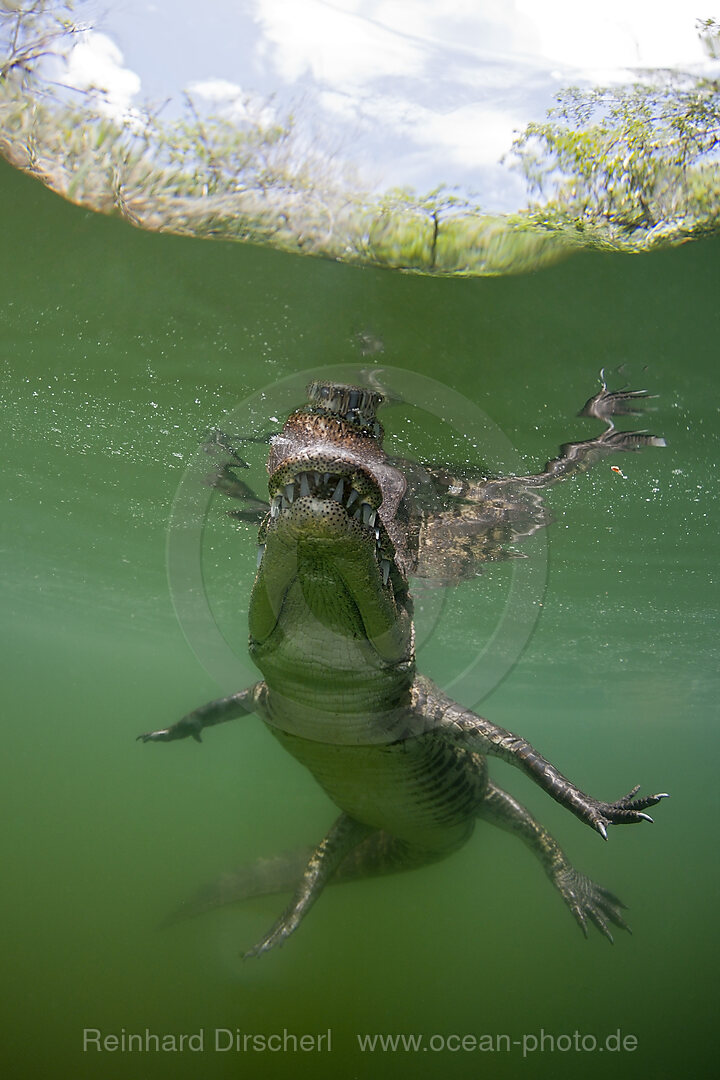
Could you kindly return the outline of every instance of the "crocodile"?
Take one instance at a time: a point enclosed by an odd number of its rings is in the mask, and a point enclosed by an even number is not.
[[[604,802],[583,792],[525,740],[456,703],[416,669],[410,577],[448,584],[475,575],[482,564],[514,556],[512,545],[549,524],[540,490],[612,454],[665,444],[663,439],[644,432],[616,430],[614,416],[639,414],[647,391],[609,391],[604,381],[579,414],[605,423],[600,436],[564,445],[537,475],[488,478],[389,458],[383,447],[383,429],[377,415],[384,395],[366,387],[314,381],[308,388],[308,404],[293,412],[269,446],[269,503],[262,503],[236,475],[240,456],[217,471],[215,487],[252,505],[234,514],[245,519],[260,516],[258,566],[249,609],[250,655],[264,678],[250,687],[197,708],[174,724],[137,736],[143,742],[166,742],[191,737],[200,742],[205,728],[253,714],[259,715],[280,744],[308,769],[342,813],[317,846],[254,863],[199,897],[189,914],[244,897],[294,890],[290,902],[270,931],[243,955],[257,956],[284,942],[293,933],[327,884],[418,867],[445,858],[467,842],[478,818],[515,834],[531,849],[584,933],[593,925],[612,943],[611,925],[629,930],[622,913],[625,906],[615,895],[575,869],[551,834],[517,800],[488,777],[487,757],[498,757],[519,769],[557,802],[606,839],[608,826],[653,821],[646,811],[668,793],[637,797],[639,786],[617,801]]]

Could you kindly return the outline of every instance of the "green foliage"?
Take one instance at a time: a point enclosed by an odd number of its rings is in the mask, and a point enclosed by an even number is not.
[[[720,59],[720,20],[713,18],[698,19],[696,24],[698,33],[708,55],[714,59]]]
[[[29,0],[19,5],[5,4],[0,0],[0,49],[4,43],[0,58],[0,82],[11,77],[27,82],[36,69],[38,61],[53,54],[57,43],[80,29],[73,19],[75,7],[73,0],[66,0],[59,4],[53,4],[52,0]]]
[[[714,80],[668,71],[647,73],[633,85],[584,90],[573,88],[564,91],[544,122],[530,124],[513,145],[517,161],[538,201],[530,206],[529,219],[537,225],[592,243],[632,250],[645,249],[661,242],[676,241],[716,230],[720,200],[720,83]],[[714,24],[706,19],[705,31],[709,34]]]

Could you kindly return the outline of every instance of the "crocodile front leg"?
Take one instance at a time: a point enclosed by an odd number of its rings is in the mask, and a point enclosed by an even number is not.
[[[269,510],[269,504],[266,500],[259,498],[251,488],[237,477],[233,470],[238,467],[232,463],[226,463],[217,467],[215,471],[207,477],[208,484],[228,497],[239,500],[245,504],[242,509],[226,511],[229,517],[251,523],[260,524]]]
[[[612,944],[614,940],[607,921],[629,932],[630,928],[621,916],[622,903],[614,894],[600,886],[574,868],[550,833],[516,800],[504,790],[489,782],[484,800],[478,811],[479,817],[519,837],[539,860],[548,876],[561,895],[586,937],[589,919]]]
[[[237,476],[235,470],[251,467],[239,455],[233,443],[240,442],[269,444],[273,433],[256,436],[237,436],[231,441],[226,434],[217,429],[210,432],[202,447],[208,455],[226,457],[231,460],[220,460],[214,470],[206,477],[207,484],[229,497],[244,503],[243,509],[228,511],[228,515],[238,520],[259,524],[270,510],[268,501],[258,496],[247,483]]]
[[[445,695],[426,678],[417,676],[413,685],[413,706],[419,730],[433,729],[448,742],[476,753],[498,757],[522,770],[557,802],[565,807],[607,839],[607,826],[611,824],[627,824],[654,820],[643,811],[669,796],[664,793],[634,799],[639,788],[635,787],[624,797],[612,803],[600,801],[584,793],[532,747],[526,740],[465,709]]]
[[[640,403],[646,401],[650,395],[645,390],[635,391],[608,391],[604,382],[601,391],[587,402],[578,415],[592,417],[604,421],[607,425],[605,431],[596,438],[562,444],[558,456],[548,461],[541,472],[522,476],[512,476],[471,486],[464,497],[472,500],[485,500],[510,485],[519,484],[526,488],[545,487],[568,476],[586,471],[599,460],[616,452],[637,451],[645,447],[666,447],[665,439],[642,431],[620,431],[615,429],[613,416],[620,415],[640,416],[643,410]]]
[[[201,731],[208,727],[229,721],[238,717],[261,711],[265,682],[259,682],[244,690],[210,702],[189,713],[168,728],[160,729],[137,736],[137,741],[149,742],[172,741],[190,736],[198,742],[202,742]]]
[[[266,936],[244,954],[243,959],[258,956],[285,941],[297,928],[342,860],[367,835],[374,830],[343,813],[312,853],[299,884],[289,905]]]
[[[664,438],[651,435],[646,432],[615,431],[613,416],[638,416],[642,414],[642,405],[650,396],[646,390],[634,390],[608,391],[603,375],[601,390],[586,402],[578,415],[592,417],[604,421],[608,427],[598,438],[561,445],[559,456],[547,462],[543,471],[537,474],[514,478],[525,486],[545,487],[567,476],[586,471],[597,461],[610,454],[620,451],[637,451],[645,447],[666,447]]]
[[[494,494],[493,488],[500,490],[503,486],[515,483],[525,487],[544,487],[573,474],[586,471],[599,460],[617,451],[637,451],[645,447],[666,447],[665,439],[642,432],[624,432],[608,428],[602,435],[594,439],[564,444],[560,449],[560,455],[546,463],[544,470],[539,473],[526,476],[509,478],[487,484],[490,494]]]
[[[618,452],[637,451],[645,447],[665,447],[665,439],[643,432],[615,430],[612,416],[617,415],[640,415],[642,402],[648,398],[646,391],[609,392],[603,382],[602,391],[587,402],[579,415],[603,420],[608,426],[599,437],[561,445],[559,455],[548,461],[543,470],[535,474],[489,479],[485,476],[455,475],[448,469],[426,467],[420,472],[431,484],[438,506],[421,509],[417,519],[416,557],[412,572],[419,577],[436,578],[448,584],[474,577],[479,564],[518,556],[507,548],[549,525],[550,516],[539,491],[565,478],[588,471],[599,460]]]

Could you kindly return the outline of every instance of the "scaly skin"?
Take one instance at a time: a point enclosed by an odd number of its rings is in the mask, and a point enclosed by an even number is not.
[[[199,896],[187,915],[246,896],[295,889],[291,902],[267,935],[244,955],[256,956],[283,942],[296,929],[326,883],[413,868],[444,857],[468,841],[478,817],[518,835],[535,854],[585,934],[591,922],[612,942],[610,923],[627,930],[618,898],[575,870],[550,834],[512,797],[488,780],[486,756],[499,757],[520,769],[554,799],[607,839],[607,826],[653,820],[644,812],[666,794],[636,798],[637,788],[616,802],[604,802],[582,792],[526,741],[461,707],[415,670],[409,573],[451,583],[475,573],[479,562],[508,558],[507,545],[545,526],[548,520],[537,490],[614,452],[664,445],[663,440],[641,433],[615,431],[611,416],[634,413],[645,392],[598,393],[581,413],[608,423],[598,438],[567,444],[539,475],[498,479],[459,476],[388,459],[382,448],[382,430],[375,415],[382,396],[360,388],[312,383],[309,405],[291,415],[281,433],[273,439],[268,463],[270,511],[262,507],[259,566],[250,604],[250,653],[265,678],[248,689],[197,709],[174,725],[138,736],[144,741],[170,741],[190,736],[199,741],[204,728],[252,713],[259,714],[282,745],[310,770],[342,814],[315,849],[257,863]],[[215,484],[257,513],[260,501],[231,471],[243,464],[233,451],[234,462],[216,472]],[[433,493],[429,505],[418,505],[416,480],[420,472]]]

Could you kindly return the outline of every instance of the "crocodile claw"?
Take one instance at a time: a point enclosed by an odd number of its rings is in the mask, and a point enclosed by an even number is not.
[[[160,729],[155,731],[141,734],[136,737],[136,741],[141,741],[145,742],[154,741],[166,741],[170,740],[170,729]]]
[[[202,729],[202,721],[197,717],[191,714],[169,727],[138,735],[135,741],[150,742],[172,741],[190,736],[198,742],[203,742],[200,733]]]
[[[620,451],[638,451],[644,447],[666,447],[666,442],[664,438],[652,435],[645,431],[620,431],[608,428],[608,433],[601,437],[601,441],[604,446]]]
[[[246,960],[257,957],[282,944],[292,934],[299,924],[303,915],[291,910],[284,913],[276,922],[269,932],[253,946],[241,954],[241,959]]]
[[[644,411],[642,407],[645,401],[650,400],[656,395],[650,395],[647,390],[628,391],[628,390],[609,392],[604,384],[601,391],[587,401],[578,415],[592,417],[608,422],[612,416],[621,415],[638,416]]]
[[[559,872],[554,878],[554,883],[587,939],[588,933],[588,922],[592,923],[607,939],[610,943],[615,943],[609,924],[610,923],[630,933],[632,932],[620,912],[627,906],[610,891],[597,884],[571,867],[567,867]]]
[[[271,935],[263,939],[241,954],[241,959],[244,960],[255,958],[270,950],[276,944],[282,944],[283,938],[276,938]]]
[[[634,797],[640,788],[638,784],[624,797],[612,803],[595,802],[588,817],[588,823],[599,832],[603,839],[607,840],[607,825],[632,824],[643,820],[653,823],[653,817],[643,812],[646,808],[657,804],[662,799],[670,797],[668,793],[660,793],[635,799]]]

